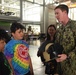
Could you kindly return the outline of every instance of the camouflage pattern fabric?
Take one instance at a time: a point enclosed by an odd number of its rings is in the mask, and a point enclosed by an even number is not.
[[[59,42],[62,46],[63,44],[64,51],[63,49],[63,53],[68,54],[70,58],[65,60],[66,61],[61,62],[61,66],[63,73],[62,75],[76,75],[76,48],[75,50],[76,46],[76,21],[70,20],[69,21],[66,26],[62,25],[60,26],[57,32],[56,37],[56,41],[54,42]]]

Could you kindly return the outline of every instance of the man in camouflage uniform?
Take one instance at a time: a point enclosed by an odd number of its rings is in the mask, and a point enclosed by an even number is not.
[[[55,10],[55,16],[61,25],[59,27],[56,36],[57,34],[56,41],[57,42],[58,42],[63,46],[64,50],[63,49],[63,54],[57,56],[59,56],[60,57],[56,59],[57,62],[61,62],[61,66],[62,70],[63,71],[61,75],[76,75],[76,48],[75,50],[76,46],[76,21],[71,20],[70,18],[69,20],[68,13],[69,11],[68,6],[67,6],[63,4],[61,5],[60,5],[56,7],[55,6],[54,12]]]

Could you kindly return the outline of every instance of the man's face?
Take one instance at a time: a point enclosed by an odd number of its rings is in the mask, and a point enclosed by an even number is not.
[[[56,9],[55,10],[55,16],[57,20],[61,23],[64,21],[65,11],[60,11],[62,10],[58,8]]]

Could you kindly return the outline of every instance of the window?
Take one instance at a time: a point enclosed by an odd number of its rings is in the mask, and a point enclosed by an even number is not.
[[[6,16],[15,16],[20,17],[20,0],[1,0],[0,7],[0,14]]]
[[[36,2],[34,3],[43,4],[43,0],[33,0]]]
[[[76,20],[76,13],[75,15],[76,11],[76,8],[70,8],[69,11],[69,17],[74,20]]]
[[[41,6],[39,5],[26,2],[23,2],[23,21],[26,21],[24,20],[29,21],[40,21],[40,12]]]

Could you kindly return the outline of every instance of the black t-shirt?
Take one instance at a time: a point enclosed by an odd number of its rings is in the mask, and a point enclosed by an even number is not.
[[[11,73],[11,68],[5,56],[1,51],[0,54],[0,75],[10,75]]]

